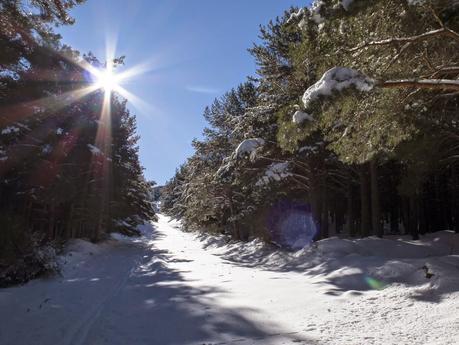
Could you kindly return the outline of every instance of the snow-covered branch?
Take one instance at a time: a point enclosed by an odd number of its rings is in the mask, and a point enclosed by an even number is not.
[[[394,37],[386,39],[375,41],[371,41],[365,42],[349,50],[353,52],[363,49],[367,47],[388,45],[392,44],[409,43],[425,40],[442,36],[447,36],[459,41],[459,34],[456,32],[444,26],[443,28],[431,31],[418,35],[406,37]]]
[[[303,100],[304,106],[308,109],[314,101],[321,97],[327,97],[332,96],[334,92],[339,92],[349,88],[353,88],[359,91],[368,92],[376,87],[383,88],[413,88],[438,90],[459,91],[459,80],[451,79],[417,79],[413,78],[409,79],[389,80],[374,80],[359,71],[353,69],[341,67],[335,67],[325,72],[321,79],[306,90],[303,96]]]
[[[320,80],[308,88],[305,92],[302,99],[302,100],[307,110],[315,100],[322,96],[331,96],[335,91],[339,92],[352,87],[360,91],[369,91],[375,86],[375,81],[368,77],[364,74],[354,69],[342,67],[335,67],[325,72]]]
[[[238,158],[248,154],[252,155],[254,151],[260,147],[262,147],[265,143],[264,139],[260,138],[249,138],[251,139],[246,139],[241,142],[238,146],[235,151],[235,156]]]

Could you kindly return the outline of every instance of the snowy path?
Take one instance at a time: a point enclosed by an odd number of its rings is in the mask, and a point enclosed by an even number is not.
[[[63,277],[31,282],[23,287],[0,290],[0,345],[80,344],[97,345],[107,344],[134,345],[254,344],[258,345],[281,344],[439,344],[459,344],[458,330],[459,296],[456,291],[442,297],[441,303],[417,301],[409,298],[410,288],[393,286],[380,291],[349,291],[336,295],[331,288],[296,270],[269,270],[234,262],[214,248],[205,249],[195,235],[181,232],[162,215],[156,228],[146,239],[107,245],[76,267],[66,270]]]

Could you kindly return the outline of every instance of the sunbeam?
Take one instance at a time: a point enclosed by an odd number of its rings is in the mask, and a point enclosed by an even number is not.
[[[38,110],[36,109],[45,108],[53,112],[57,111],[76,102],[82,98],[94,92],[98,89],[98,85],[94,84],[79,89],[62,93],[63,94],[45,97],[31,101],[15,104],[0,108],[3,115],[0,119],[0,125],[5,126],[14,123],[34,114]]]

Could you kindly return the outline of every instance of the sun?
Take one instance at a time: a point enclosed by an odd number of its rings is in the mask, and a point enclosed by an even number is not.
[[[124,56],[117,58],[115,56],[115,44],[109,40],[106,43],[106,47],[105,64],[93,59],[82,59],[79,66],[86,71],[85,80],[89,85],[81,89],[77,96],[80,98],[86,95],[100,90],[104,95],[104,103],[109,104],[112,96],[114,93],[121,98],[130,102],[132,106],[141,110],[142,112],[151,111],[151,105],[145,102],[125,88],[125,84],[127,84],[139,75],[144,75],[158,68],[152,64],[152,61],[147,61],[126,69],[124,66]]]
[[[98,89],[102,89],[103,90],[107,93],[111,93],[112,91],[116,91],[119,87],[120,79],[118,75],[110,68],[108,68],[101,70],[97,70],[93,73],[95,77],[95,85]]]

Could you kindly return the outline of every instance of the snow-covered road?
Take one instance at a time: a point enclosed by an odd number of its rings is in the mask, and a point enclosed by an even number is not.
[[[359,291],[348,289],[338,294],[333,289],[299,270],[291,269],[268,269],[230,260],[234,249],[228,251],[198,240],[196,235],[180,231],[177,225],[162,215],[150,234],[140,240],[112,242],[88,249],[93,255],[78,257],[78,250],[69,258],[62,277],[33,281],[21,287],[0,290],[0,345],[85,344],[91,345],[112,344],[126,345],[225,344],[340,344],[439,344],[459,344],[458,330],[459,296],[456,291],[443,295],[441,301],[421,301],[410,298],[411,288],[394,285],[380,291]]]

